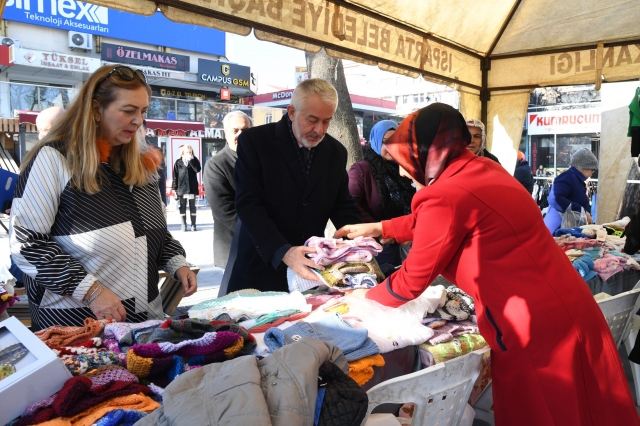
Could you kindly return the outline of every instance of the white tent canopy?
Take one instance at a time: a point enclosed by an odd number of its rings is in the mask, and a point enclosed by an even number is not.
[[[534,87],[583,84],[595,84],[598,90],[602,82],[622,81],[640,78],[640,2],[634,0],[496,0],[275,0],[90,0],[93,4],[144,15],[153,15],[158,9],[170,20],[209,27],[246,36],[253,30],[257,38],[313,52],[325,48],[330,55],[378,66],[382,69],[449,85],[459,90],[463,116],[483,119],[487,125],[489,146],[509,170],[515,161],[530,92]]]

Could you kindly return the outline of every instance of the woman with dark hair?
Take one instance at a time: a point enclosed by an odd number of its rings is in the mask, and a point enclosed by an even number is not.
[[[403,172],[422,187],[413,198],[412,214],[378,223],[345,226],[336,232],[336,237],[364,236],[394,238],[399,242],[413,240],[413,247],[402,267],[383,283],[368,291],[355,290],[360,295],[391,307],[397,307],[421,295],[440,273],[474,298],[479,329],[492,349],[493,400],[496,425],[542,426],[555,425],[571,426],[640,425],[639,420],[612,335],[601,311],[587,287],[566,256],[547,231],[538,209],[530,194],[497,163],[475,155],[466,148],[470,141],[470,133],[464,120],[458,111],[444,104],[433,104],[408,116],[385,146]]]
[[[353,164],[349,171],[349,191],[356,200],[364,222],[376,222],[409,214],[411,210],[411,201],[415,191],[410,179],[400,176],[398,166],[393,160],[382,143],[392,136],[398,125],[394,121],[384,120],[375,124],[370,133],[370,148],[364,153],[365,160]],[[406,256],[401,246],[392,239],[385,242],[384,249],[376,258],[379,264],[390,264],[398,267]]]
[[[175,198],[179,205],[181,220],[181,231],[187,231],[186,212],[186,206],[188,202],[190,212],[191,222],[191,231],[196,231],[196,224],[197,212],[195,204],[195,198],[199,193],[199,187],[197,175],[201,169],[200,161],[193,155],[193,149],[190,145],[186,144],[181,147],[180,156],[176,161],[174,165],[172,187],[175,193]]]
[[[142,72],[121,65],[100,67],[87,79],[71,107],[23,161],[12,204],[10,238],[11,254],[24,274],[33,325],[38,329],[55,325],[81,326],[87,317],[133,322],[164,318],[158,286],[158,268],[164,269],[182,282],[187,296],[197,289],[195,274],[190,270],[182,247],[167,230],[157,180],[157,172],[162,156],[158,150],[147,145],[137,134],[149,105],[151,91]]]

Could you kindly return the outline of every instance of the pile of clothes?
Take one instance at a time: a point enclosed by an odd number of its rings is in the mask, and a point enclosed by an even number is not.
[[[53,326],[35,333],[44,343],[56,353],[73,376],[57,394],[31,405],[18,420],[18,424],[68,425],[91,424],[108,425],[131,424],[160,407],[165,388],[184,373],[198,369],[213,363],[220,363],[244,355],[250,355],[256,348],[256,341],[250,333],[227,316],[224,320],[211,321],[194,319],[155,321],[148,321],[141,323],[125,323],[87,318],[82,327]]]
[[[337,290],[349,290],[361,288],[368,289],[373,287],[383,280],[384,276],[380,270],[379,266],[374,258],[382,251],[382,247],[375,239],[368,237],[358,237],[353,240],[347,240],[318,237],[312,237],[305,242],[306,246],[316,248],[315,252],[306,255],[322,268],[312,270],[320,279],[322,284]],[[303,291],[319,286],[318,281],[305,280],[298,276],[289,269],[287,273],[290,291]]]
[[[428,298],[432,304],[422,323],[434,332],[433,336],[419,346],[421,359],[424,366],[429,366],[446,361],[484,347],[488,344],[479,333],[475,315],[475,306],[473,298],[456,286],[448,282],[443,277],[439,277],[426,291],[424,296]]]
[[[603,281],[622,271],[630,269],[640,270],[639,256],[630,256],[622,252],[625,244],[624,227],[628,222],[628,217],[619,221],[601,225],[585,225],[580,227],[564,229],[558,229],[554,234],[557,244],[563,249],[575,268],[586,282],[599,276]]]

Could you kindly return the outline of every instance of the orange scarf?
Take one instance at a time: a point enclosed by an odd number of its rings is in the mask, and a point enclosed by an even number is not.
[[[145,169],[149,172],[156,172],[162,163],[162,152],[156,147],[149,145],[147,150],[141,156],[142,162]],[[103,163],[107,163],[113,146],[103,139],[98,139],[96,141],[100,157],[100,161]]]

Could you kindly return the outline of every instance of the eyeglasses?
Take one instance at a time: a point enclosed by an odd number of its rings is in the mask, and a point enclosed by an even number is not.
[[[145,75],[139,70],[135,70],[125,66],[119,66],[114,68],[102,79],[97,83],[96,87],[100,86],[103,82],[109,78],[114,72],[118,74],[119,77],[126,81],[131,81],[137,76],[140,81],[146,84],[147,82]]]

